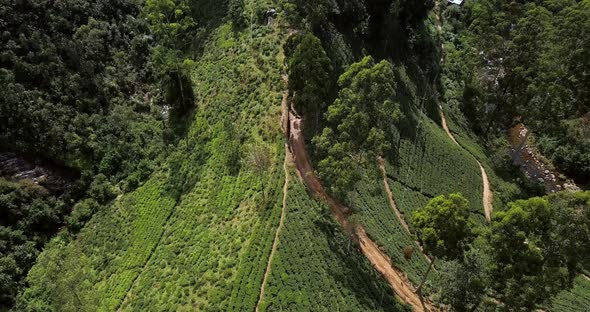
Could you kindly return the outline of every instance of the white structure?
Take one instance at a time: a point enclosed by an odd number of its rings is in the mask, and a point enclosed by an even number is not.
[[[448,0],[448,2],[449,4],[462,5],[464,1],[465,0]]]

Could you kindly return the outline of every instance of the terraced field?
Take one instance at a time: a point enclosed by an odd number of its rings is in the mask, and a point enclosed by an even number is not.
[[[553,301],[552,305],[546,310],[554,312],[570,312],[587,311],[590,306],[590,280],[587,276],[580,275],[575,280],[573,289],[561,292]]]
[[[271,271],[264,298],[260,306],[260,311],[404,311],[409,310],[396,301],[390,288],[375,271],[349,237],[353,233],[345,233],[332,217],[326,205],[309,197],[303,184],[292,174],[291,182],[288,190],[287,207],[284,228],[280,233],[278,249],[271,266]]]
[[[75,294],[76,301],[57,303],[61,308],[70,305],[71,310],[119,310],[126,311],[171,309],[175,311],[212,310],[234,311],[254,310],[282,205],[283,160],[284,156],[282,133],[279,125],[282,84],[280,73],[282,61],[280,52],[283,27],[256,26],[251,33],[235,33],[227,23],[219,27],[211,35],[202,56],[194,64],[194,88],[197,104],[185,136],[171,152],[166,166],[147,183],[93,218],[76,239],[70,242],[56,240],[40,259],[30,276],[30,293],[40,293],[50,302],[61,300],[57,292]],[[262,169],[252,167],[247,160],[254,150],[263,152],[268,160]],[[47,290],[47,283],[57,283],[56,293]],[[48,274],[53,262],[64,265],[55,268],[55,274]]]
[[[376,241],[392,259],[393,265],[402,270],[406,276],[415,284],[419,284],[421,275],[426,271],[428,264],[426,258],[422,256],[419,247],[415,242],[415,238],[406,231],[397,218],[388,201],[383,184],[375,177],[369,177],[365,175],[353,195],[352,206],[356,214],[353,218],[359,223],[365,226],[366,230],[370,237]],[[414,253],[409,260],[404,255],[404,249],[409,247],[413,249]]]
[[[410,132],[403,133],[399,143],[399,149],[394,154],[387,157],[386,171],[388,175],[391,188],[399,208],[408,219],[414,210],[425,205],[431,198],[439,195],[460,192],[469,200],[471,211],[483,221],[483,215],[482,196],[483,186],[480,168],[474,158],[467,152],[455,144],[449,139],[441,128],[430,119],[422,115],[418,117],[421,121],[416,135]]]

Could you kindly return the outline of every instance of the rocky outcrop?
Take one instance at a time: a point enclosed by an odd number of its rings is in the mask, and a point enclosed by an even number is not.
[[[12,152],[0,152],[0,176],[6,179],[14,181],[19,181],[28,180],[47,189],[48,191],[56,193],[61,192],[65,189],[72,183],[79,178],[79,174],[75,171],[66,167],[60,166],[48,160],[33,156],[22,155]]]

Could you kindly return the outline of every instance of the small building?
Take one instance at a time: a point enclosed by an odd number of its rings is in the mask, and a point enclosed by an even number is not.
[[[461,6],[464,2],[464,0],[448,0],[448,3],[451,4],[457,5]]]

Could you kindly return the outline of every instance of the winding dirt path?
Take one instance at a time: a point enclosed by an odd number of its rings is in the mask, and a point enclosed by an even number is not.
[[[393,267],[391,259],[384,253],[380,249],[375,242],[370,239],[362,226],[357,226],[355,232],[360,244],[360,247],[363,253],[370,261],[378,272],[380,272],[394,290],[397,297],[407,304],[411,305],[414,311],[434,311],[433,307],[429,303],[425,302],[423,303],[418,295],[414,292],[414,288],[401,271]]]
[[[321,183],[315,175],[305,146],[305,142],[302,133],[302,118],[289,111],[289,128],[286,134],[288,138],[289,145],[294,162],[296,166],[299,178],[303,181],[311,194],[317,198],[326,202],[335,218],[342,227],[347,231],[353,232],[357,238],[362,252],[375,268],[386,280],[392,288],[396,296],[401,299],[404,303],[411,305],[414,311],[436,311],[435,307],[428,301],[422,303],[418,294],[414,293],[414,287],[401,271],[393,266],[390,258],[382,252],[376,243],[370,239],[361,225],[354,225],[347,221],[347,217],[350,213],[350,209],[340,204],[327,194]]]
[[[588,275],[584,274],[582,274],[583,277],[590,281],[590,277]]]
[[[485,217],[488,222],[492,221],[491,220],[491,216],[493,211],[493,193],[491,190],[489,181],[486,170],[482,165],[481,162],[474,157],[475,160],[479,165],[483,182],[483,204]],[[442,127],[448,136],[457,146],[462,147],[455,138],[451,132],[447,124],[446,117],[444,113],[441,105],[439,105],[439,110],[441,121]]]
[[[379,167],[381,171],[383,179],[385,190],[388,196],[389,202],[392,209],[396,215],[400,223],[407,233],[411,235],[409,227],[403,216],[397,207],[389,184],[387,180],[385,165],[385,160],[379,156]]]
[[[487,221],[491,223],[491,217],[493,210],[493,193],[490,188],[490,185],[487,173],[479,160],[475,159],[478,164],[480,168],[483,182],[483,200],[484,214]],[[454,136],[449,129],[447,123],[445,115],[441,105],[439,104],[439,109],[442,126],[448,137],[457,145],[462,148],[462,147],[457,141]],[[435,0],[435,17],[437,30],[442,33],[442,22],[440,16],[439,4],[440,0]],[[444,40],[441,40],[441,58],[440,60],[441,64],[445,61],[444,50]]]
[[[266,268],[258,300],[255,311],[258,312],[260,304],[264,296],[266,284],[271,270],[271,264],[279,242],[279,238],[280,232],[283,226],[286,209],[287,199],[287,195],[290,177],[288,168],[288,164],[292,162],[292,161],[288,145],[286,142],[285,147],[285,157],[283,165],[284,175],[285,173],[285,179],[283,187],[283,194],[281,214],[279,224],[275,233],[272,246],[271,252],[268,259]],[[285,114],[287,107],[287,102],[288,92],[283,93],[282,109],[281,124],[284,132],[286,128],[284,121],[285,121]]]
[[[381,171],[385,190],[388,196],[389,203],[400,223],[406,232],[412,237],[412,234],[406,221],[402,214],[399,210],[395,202],[394,197],[387,179],[387,176],[385,166],[385,160],[381,157],[379,157],[379,167]],[[418,241],[414,241],[416,245],[419,249],[424,258],[430,263],[432,261],[424,252],[423,248]]]

